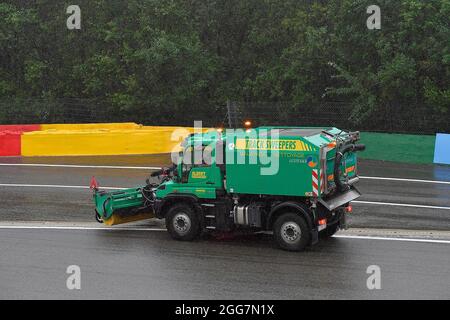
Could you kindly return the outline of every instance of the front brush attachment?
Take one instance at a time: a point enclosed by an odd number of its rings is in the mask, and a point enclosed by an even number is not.
[[[154,218],[153,205],[153,191],[147,186],[143,187],[133,188],[110,192],[100,191],[96,188],[94,188],[94,199],[96,210],[96,220],[109,226],[147,219]]]

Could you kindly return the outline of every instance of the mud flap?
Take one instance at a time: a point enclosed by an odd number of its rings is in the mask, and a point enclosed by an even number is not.
[[[339,219],[338,224],[339,222],[339,228],[342,230],[347,230],[348,228],[346,216],[345,212],[342,212]]]
[[[326,208],[330,211],[332,211],[339,207],[360,197],[361,193],[353,186],[351,186],[349,190],[335,194],[325,199],[319,199],[319,202]]]
[[[311,245],[315,245],[316,244],[319,242],[319,233],[317,229],[314,229],[311,234]]]

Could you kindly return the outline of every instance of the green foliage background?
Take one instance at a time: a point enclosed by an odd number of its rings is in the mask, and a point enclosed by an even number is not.
[[[120,1],[78,0],[82,15],[81,30],[67,30],[66,25],[68,1],[34,0],[7,0],[0,3],[0,123],[51,121],[132,120],[145,123],[186,124],[194,119],[201,119],[212,125],[224,118],[226,100],[250,102],[264,101],[266,105],[282,102],[293,115],[306,106],[319,112],[323,104],[333,102],[350,106],[344,120],[351,126],[366,128],[376,119],[379,123],[393,115],[415,120],[413,126],[384,128],[393,131],[450,131],[450,30],[449,26],[450,4],[449,0],[380,0],[376,1],[352,0],[309,1],[287,0],[137,0]],[[373,4],[380,5],[382,15],[381,30],[368,30],[366,7]],[[95,108],[88,119],[83,108]]]

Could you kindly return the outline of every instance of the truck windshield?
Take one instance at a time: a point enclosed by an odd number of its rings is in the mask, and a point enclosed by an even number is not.
[[[197,166],[209,166],[212,164],[213,158],[212,154],[213,150],[211,146],[200,146],[195,148],[191,147],[185,148],[184,152],[180,152],[183,160],[183,165]]]

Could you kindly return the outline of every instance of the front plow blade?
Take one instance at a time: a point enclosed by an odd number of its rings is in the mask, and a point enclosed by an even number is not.
[[[152,201],[151,197],[143,195],[143,188],[132,188],[112,192],[100,191],[95,191],[94,196],[94,200],[96,208],[96,212],[97,220],[109,226],[131,222],[153,218],[154,216],[153,209],[151,205]]]

